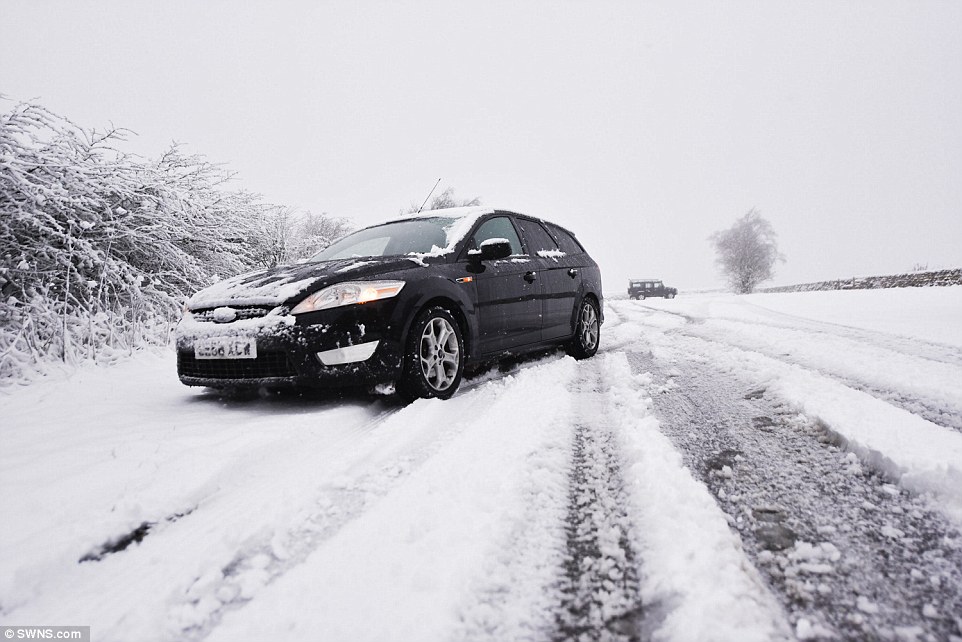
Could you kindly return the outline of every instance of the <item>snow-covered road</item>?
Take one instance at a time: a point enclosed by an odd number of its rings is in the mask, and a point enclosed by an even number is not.
[[[582,363],[554,354],[469,380],[453,399],[398,406],[390,396],[227,398],[178,384],[172,355],[141,355],[111,368],[85,368],[71,375],[0,395],[0,624],[91,625],[92,640],[608,640],[949,639],[962,633],[962,288],[924,289],[609,301],[600,354]]]

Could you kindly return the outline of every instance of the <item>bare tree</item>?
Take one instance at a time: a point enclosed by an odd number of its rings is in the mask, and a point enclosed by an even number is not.
[[[401,210],[402,216],[414,213],[419,211],[426,211],[457,207],[476,206],[481,204],[480,196],[469,199],[464,199],[455,197],[453,187],[448,187],[441,193],[435,196],[422,208],[420,203],[413,203],[406,209]]]
[[[480,205],[481,201],[479,196],[469,199],[462,199],[454,197],[454,187],[449,187],[432,199],[430,205],[425,209],[432,210],[455,207],[472,206]]]
[[[256,230],[257,237],[248,240],[248,245],[256,250],[253,262],[259,266],[269,268],[282,264],[289,264],[308,257],[323,249],[339,238],[352,231],[353,227],[348,219],[341,217],[332,217],[325,213],[298,212],[286,207],[271,206],[260,219],[260,228]]]
[[[776,235],[770,223],[762,217],[754,207],[727,230],[717,231],[709,237],[715,248],[717,254],[716,261],[734,291],[741,294],[751,293],[760,283],[773,278],[775,262],[784,259],[777,249]]]
[[[286,262],[294,236],[295,218],[296,214],[288,207],[272,207],[264,212],[257,227],[252,230],[252,237],[244,240],[245,244],[253,249],[251,258],[254,265],[260,267],[271,268]]]
[[[317,214],[308,212],[299,214],[296,218],[292,242],[290,243],[286,260],[292,262],[306,258],[325,248],[335,241],[353,230],[353,226],[348,219],[341,217],[331,217],[327,213]]]

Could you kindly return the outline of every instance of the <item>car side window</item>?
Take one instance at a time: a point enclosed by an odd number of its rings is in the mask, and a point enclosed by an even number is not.
[[[501,216],[489,219],[480,225],[473,235],[471,243],[471,249],[479,249],[482,242],[494,238],[503,238],[508,240],[511,246],[511,255],[519,255],[523,254],[522,245],[519,237],[510,218]]]
[[[528,253],[534,255],[538,255],[543,252],[559,252],[559,247],[555,242],[538,222],[519,218],[518,217],[517,221],[527,246]]]
[[[556,240],[561,250],[567,254],[579,254],[585,251],[578,241],[569,233],[565,230],[555,225],[548,224],[548,228]]]

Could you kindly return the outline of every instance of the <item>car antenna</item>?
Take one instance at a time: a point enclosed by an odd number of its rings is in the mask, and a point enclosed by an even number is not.
[[[420,213],[430,197],[433,193],[440,182],[441,178],[440,177],[425,199],[421,206],[417,210],[416,214]]]

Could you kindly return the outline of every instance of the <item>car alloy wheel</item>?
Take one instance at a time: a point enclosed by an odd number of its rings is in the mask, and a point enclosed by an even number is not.
[[[593,299],[585,299],[582,303],[577,320],[574,337],[568,348],[568,353],[577,359],[589,358],[598,351],[600,336],[600,320],[597,305]]]
[[[460,383],[463,374],[464,350],[460,326],[450,312],[440,307],[435,307],[422,312],[415,321],[409,334],[404,357],[404,367],[401,378],[396,384],[397,394],[408,400],[435,397],[445,399],[453,395]]]
[[[459,343],[453,326],[446,318],[436,317],[431,319],[425,327],[420,338],[419,355],[421,370],[423,376],[428,385],[439,392],[447,390],[457,379],[460,367],[461,353]]]

